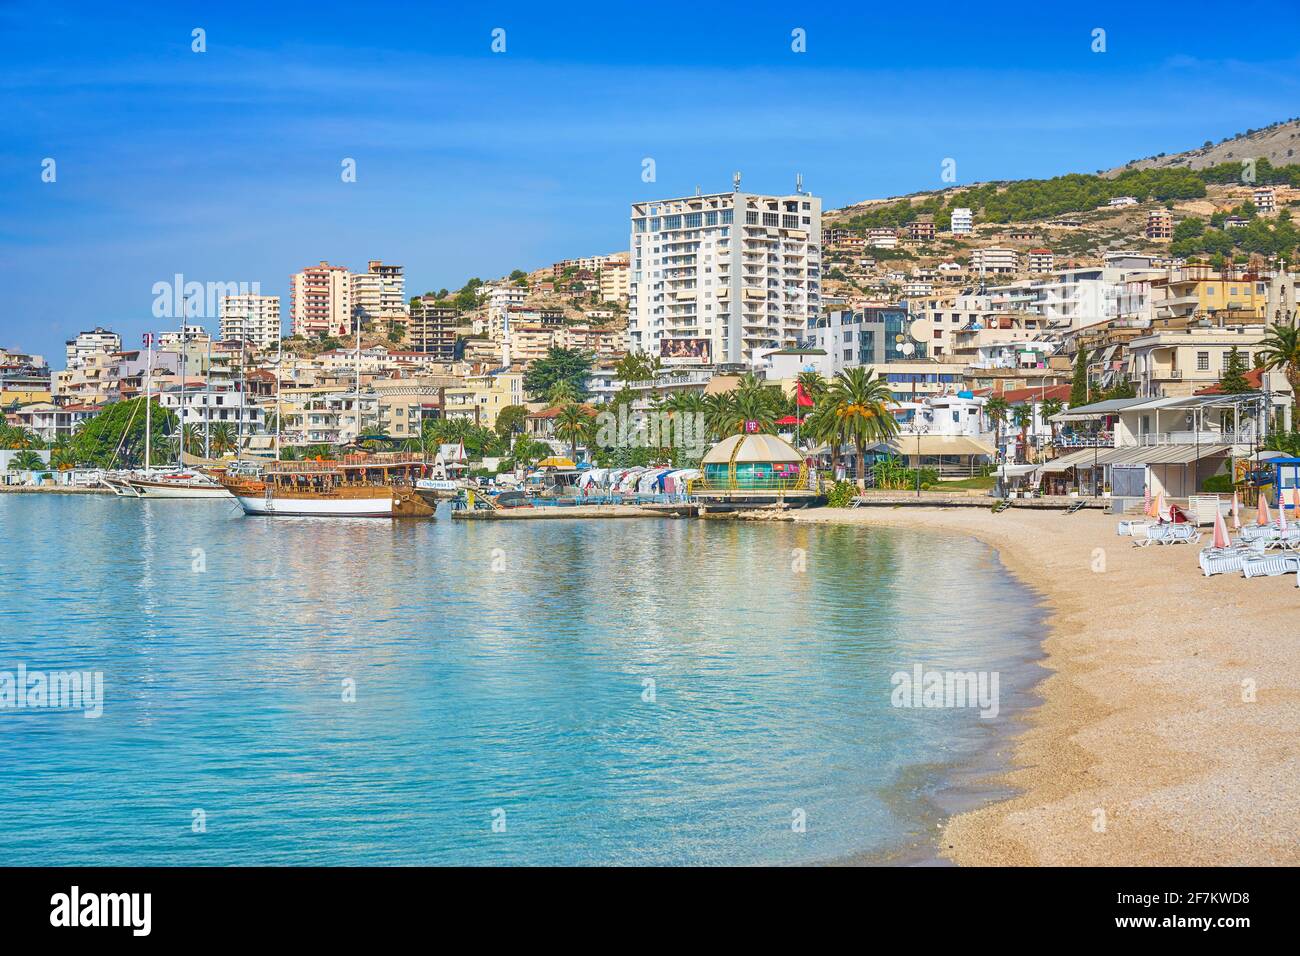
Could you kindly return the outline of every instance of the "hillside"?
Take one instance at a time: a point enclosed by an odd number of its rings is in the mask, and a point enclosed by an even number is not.
[[[1154,168],[1182,168],[1201,170],[1229,162],[1239,162],[1245,158],[1266,159],[1275,167],[1300,162],[1300,117],[1224,139],[1215,144],[1208,141],[1201,147],[1173,154],[1143,158],[1106,171],[1102,176],[1115,177],[1126,171]]]

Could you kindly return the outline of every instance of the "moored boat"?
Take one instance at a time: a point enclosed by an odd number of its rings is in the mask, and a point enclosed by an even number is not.
[[[220,483],[199,473],[193,472],[184,472],[169,474],[157,474],[149,476],[127,478],[125,482],[135,497],[153,499],[176,499],[213,498],[228,499],[231,493]]]
[[[420,459],[402,455],[349,455],[338,461],[267,462],[259,475],[228,474],[220,482],[233,495],[247,515],[298,517],[433,517],[436,509],[416,492],[413,481],[427,465]]]

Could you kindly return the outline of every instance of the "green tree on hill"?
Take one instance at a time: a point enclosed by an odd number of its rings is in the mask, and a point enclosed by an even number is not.
[[[1088,404],[1089,395],[1087,359],[1086,349],[1080,348],[1076,356],[1071,387],[1069,403],[1072,408]]]
[[[1226,394],[1239,394],[1252,390],[1245,376],[1247,366],[1245,358],[1234,344],[1228,354],[1226,365],[1222,372],[1218,385],[1221,391]]]

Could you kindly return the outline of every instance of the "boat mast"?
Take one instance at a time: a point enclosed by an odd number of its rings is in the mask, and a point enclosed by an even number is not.
[[[179,353],[180,386],[178,412],[177,468],[183,472],[185,399],[186,343],[185,322],[187,310],[188,296],[183,296],[180,324]]]
[[[149,332],[144,335],[148,355],[146,381],[146,424],[145,447],[145,470],[148,475],[151,463],[151,417],[152,397],[153,333]]]
[[[204,459],[211,459],[210,449],[211,409],[211,382],[212,372],[211,349],[211,337],[209,333],[208,340],[205,379],[204,412],[205,428]]]

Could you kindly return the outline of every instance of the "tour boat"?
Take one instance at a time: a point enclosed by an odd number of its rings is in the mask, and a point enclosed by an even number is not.
[[[220,479],[248,515],[296,517],[432,517],[436,510],[418,494],[414,486],[415,479],[427,466],[422,460],[399,454],[375,455],[347,455],[340,461],[267,462],[259,475],[229,474]]]

